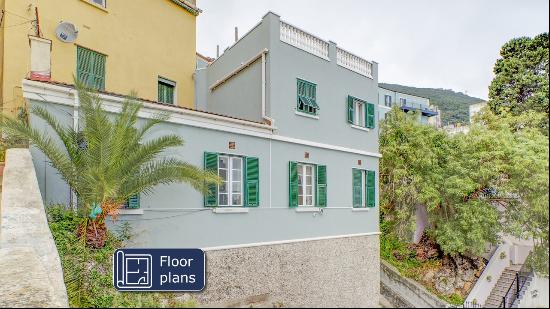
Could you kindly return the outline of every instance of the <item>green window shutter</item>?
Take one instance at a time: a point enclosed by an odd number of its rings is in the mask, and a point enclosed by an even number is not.
[[[128,198],[125,208],[130,209],[139,209],[140,207],[140,195],[138,194],[136,195],[134,195],[129,198]]]
[[[375,108],[374,104],[368,103],[367,102],[366,115],[366,124],[367,128],[375,128]]]
[[[352,170],[353,176],[353,206],[354,208],[358,208],[363,207],[362,202],[362,171],[358,169],[354,169]]]
[[[244,181],[245,185],[245,196],[246,200],[245,202],[245,206],[250,207],[259,207],[259,159],[254,157],[247,157],[245,165],[245,177]]]
[[[308,113],[312,114],[316,114],[320,108],[316,101],[316,84],[299,79],[297,79],[297,110]]]
[[[354,100],[352,96],[348,96],[347,103],[347,122],[353,124],[354,122]]]
[[[322,207],[326,207],[327,205],[327,175],[326,166],[324,165],[318,165],[316,169],[317,175],[316,174],[317,184],[316,188],[317,196],[317,206]]]
[[[376,203],[375,190],[376,179],[376,175],[375,171],[367,171],[366,174],[366,187],[367,203],[367,207],[375,207]]]
[[[77,79],[86,85],[87,87],[98,90],[105,90],[105,76],[106,56],[88,49],[78,46],[77,49]]]
[[[297,163],[295,162],[289,162],[289,206],[292,207],[297,207],[298,205],[298,178]]]
[[[204,152],[204,170],[212,172],[216,174],[218,173],[218,154],[216,153]],[[214,207],[218,205],[218,200],[217,202],[218,194],[218,188],[217,184],[210,184],[208,187],[208,191],[204,198],[204,206],[209,207]]]
[[[161,81],[159,81],[158,84],[158,102],[163,103],[170,104],[174,104],[174,86]]]

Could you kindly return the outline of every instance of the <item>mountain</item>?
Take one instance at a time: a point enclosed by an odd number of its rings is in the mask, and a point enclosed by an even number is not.
[[[393,84],[379,83],[379,86],[385,88],[395,91],[428,98],[430,99],[430,103],[438,107],[442,113],[442,124],[444,125],[456,123],[461,123],[465,124],[469,123],[469,106],[478,103],[485,101],[482,99],[472,97],[460,92],[456,92],[450,89],[432,88],[419,88]]]

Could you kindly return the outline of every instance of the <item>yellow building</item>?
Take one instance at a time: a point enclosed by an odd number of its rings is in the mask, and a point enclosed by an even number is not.
[[[196,17],[200,12],[194,0],[0,0],[0,98],[3,111],[13,115],[17,114],[25,104],[21,92],[21,80],[27,78],[48,79],[52,81],[73,84],[73,75],[83,79],[92,87],[110,92],[127,94],[134,89],[140,98],[193,108],[194,94],[193,74],[195,70],[196,53]],[[62,41],[67,31],[55,33],[61,22],[76,29],[76,38],[67,42]]]

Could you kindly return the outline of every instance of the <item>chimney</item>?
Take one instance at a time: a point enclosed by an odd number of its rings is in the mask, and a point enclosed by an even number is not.
[[[51,78],[51,40],[29,35],[29,41],[31,53],[30,58],[30,80],[49,81]]]
[[[238,27],[235,27],[235,41],[236,43],[239,39],[238,31]]]
[[[216,50],[216,58],[219,58],[220,54],[220,47],[221,46],[217,45]]]

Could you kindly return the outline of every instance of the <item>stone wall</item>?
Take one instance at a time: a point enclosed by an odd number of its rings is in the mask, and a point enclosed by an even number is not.
[[[39,189],[31,156],[28,149],[8,149],[6,157],[6,164],[3,176],[0,210],[0,283],[0,307],[68,307],[67,294],[63,279],[63,274],[58,252],[48,226],[44,207]]]
[[[384,261],[380,260],[380,281],[381,283],[383,296],[396,307],[411,308],[445,308],[451,306],[431,293],[418,283],[410,279],[401,276],[398,270]]]
[[[202,305],[229,307],[378,307],[380,290],[379,281],[379,235],[372,235],[296,242],[291,243],[206,251],[207,265],[207,279],[205,291],[191,295]]]

